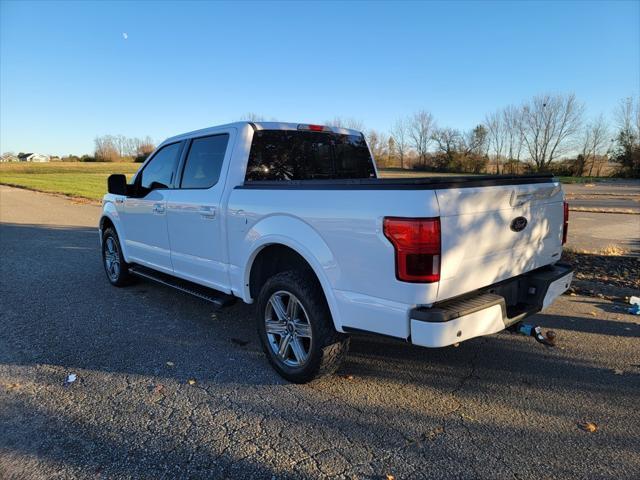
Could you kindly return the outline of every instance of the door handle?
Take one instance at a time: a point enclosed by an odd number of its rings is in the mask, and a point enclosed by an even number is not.
[[[199,212],[201,217],[205,219],[214,219],[216,214],[216,208],[211,206],[201,206]]]
[[[158,214],[164,214],[165,212],[165,207],[163,204],[159,203],[153,205],[153,213]]]

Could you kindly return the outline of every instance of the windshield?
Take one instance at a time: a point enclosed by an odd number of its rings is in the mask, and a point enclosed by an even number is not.
[[[362,135],[346,135],[329,132],[316,132],[288,130],[263,130],[254,132],[245,181],[270,180],[353,179],[375,178],[376,174],[370,152]]]

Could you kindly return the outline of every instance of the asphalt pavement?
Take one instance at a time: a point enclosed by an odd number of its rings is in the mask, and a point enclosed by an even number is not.
[[[623,313],[624,305],[592,297],[562,296],[549,310],[530,319],[558,333],[558,347],[546,349],[529,338],[503,333],[465,342],[457,348],[425,349],[374,337],[353,337],[351,352],[337,375],[306,385],[288,384],[275,374],[262,355],[255,331],[252,306],[240,304],[218,312],[196,298],[144,281],[120,290],[109,285],[102,269],[95,226],[100,208],[57,197],[0,187],[0,479],[99,478],[388,478],[550,478],[640,478],[640,328],[639,317]],[[592,422],[597,431],[587,433],[578,424]],[[76,373],[78,380],[64,387],[65,376]]]

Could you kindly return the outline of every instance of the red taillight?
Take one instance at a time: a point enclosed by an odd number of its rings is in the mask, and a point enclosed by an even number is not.
[[[330,132],[332,131],[330,127],[325,126],[321,125],[309,124],[299,124],[297,127],[298,130],[303,130],[317,132]]]
[[[567,201],[563,202],[563,210],[564,214],[563,223],[563,228],[562,245],[566,244],[567,240],[568,231],[569,217],[569,206]]]
[[[440,281],[440,261],[441,249],[440,218],[409,218],[385,217],[383,223],[384,235],[388,238],[395,248],[396,269],[396,277],[401,281],[421,283],[431,283]]]

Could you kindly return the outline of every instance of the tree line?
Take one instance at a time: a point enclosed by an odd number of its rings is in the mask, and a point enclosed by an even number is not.
[[[154,151],[155,145],[152,139],[148,136],[144,138],[128,137],[121,135],[103,135],[95,138],[94,143],[95,144],[94,157],[96,161],[109,162],[129,161],[142,162]]]
[[[550,171],[559,175],[596,176],[607,174],[640,178],[640,99],[622,98],[614,112],[614,125],[609,125],[603,115],[586,121],[584,104],[578,101],[574,94],[558,95],[537,95],[519,105],[509,105],[486,115],[484,121],[468,131],[463,131],[447,126],[439,126],[430,111],[422,110],[396,121],[387,133],[367,128],[359,120],[335,118],[325,123],[329,125],[356,129],[364,132],[376,161],[383,167],[410,168],[428,171],[511,174]]]
[[[613,112],[614,121],[611,125],[602,114],[592,119],[586,119],[585,106],[572,94],[545,94],[536,96],[518,105],[509,105],[487,114],[482,122],[467,131],[440,125],[429,111],[421,110],[395,121],[388,131],[369,129],[359,119],[338,117],[325,121],[326,125],[355,129],[364,133],[377,164],[382,167],[446,172],[514,174],[548,171],[561,175],[584,176],[614,175],[640,178],[640,98],[623,98]],[[68,161],[102,161],[107,162],[130,161],[142,162],[154,151],[155,145],[151,137],[140,138],[121,135],[104,135],[95,138],[94,155],[73,156],[69,155],[60,159]],[[243,120],[264,121],[266,117],[253,113],[243,115]],[[14,155],[6,152],[2,158],[13,159]]]

